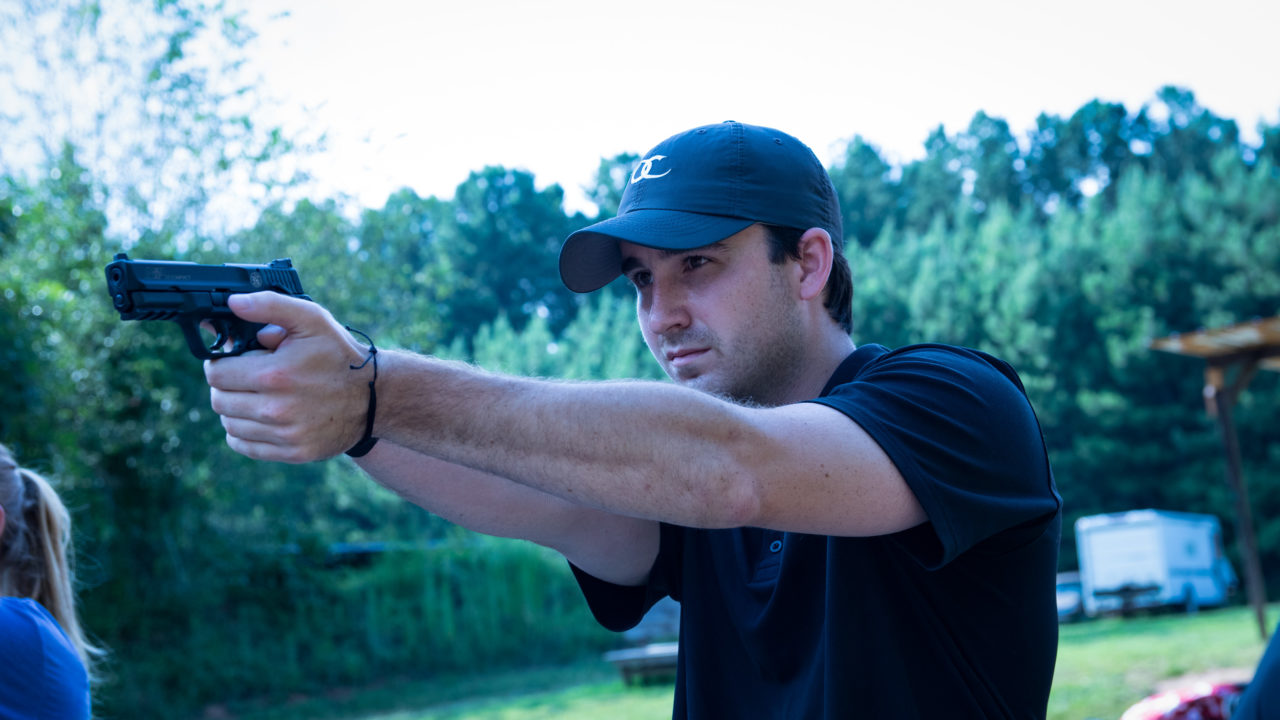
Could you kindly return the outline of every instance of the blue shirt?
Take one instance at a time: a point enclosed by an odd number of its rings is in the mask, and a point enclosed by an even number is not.
[[[90,718],[90,704],[87,671],[62,628],[43,606],[29,598],[0,598],[0,718],[7,720],[60,720]]]

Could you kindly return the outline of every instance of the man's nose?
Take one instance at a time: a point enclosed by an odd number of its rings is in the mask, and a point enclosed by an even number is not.
[[[690,320],[687,303],[687,294],[675,284],[663,284],[655,283],[652,289],[645,320],[651,333],[660,335],[674,329],[681,329],[689,326]]]

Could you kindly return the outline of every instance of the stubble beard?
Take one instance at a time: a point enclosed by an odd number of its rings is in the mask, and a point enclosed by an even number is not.
[[[731,344],[725,345],[718,336],[704,328],[683,331],[680,335],[665,338],[666,344],[706,346],[711,349],[715,362],[710,371],[684,379],[665,362],[661,363],[670,378],[679,384],[740,404],[756,406],[775,406],[792,402],[788,395],[803,370],[804,350],[798,315],[788,306],[776,306],[777,310],[754,320],[749,331],[743,333]]]

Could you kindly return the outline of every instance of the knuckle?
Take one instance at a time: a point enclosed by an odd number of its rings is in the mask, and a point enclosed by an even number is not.
[[[291,415],[290,410],[290,402],[282,400],[271,400],[263,403],[260,412],[260,416],[261,420],[269,424],[276,425],[283,425],[287,423]]]
[[[302,446],[308,435],[300,428],[292,425],[281,428],[276,435],[280,441],[292,448],[298,448]]]
[[[262,372],[260,376],[260,384],[265,390],[272,391],[281,392],[290,390],[293,386],[292,376],[284,367],[273,367]]]

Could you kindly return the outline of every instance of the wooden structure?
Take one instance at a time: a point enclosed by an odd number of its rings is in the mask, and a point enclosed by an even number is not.
[[[1116,597],[1121,599],[1120,615],[1126,618],[1131,617],[1136,613],[1138,600],[1147,595],[1157,592],[1161,586],[1151,584],[1137,585],[1130,583],[1116,588],[1101,590],[1095,590],[1093,594],[1099,597]]]
[[[1257,618],[1261,638],[1267,639],[1269,632],[1265,615],[1266,593],[1246,483],[1243,473],[1239,446],[1232,413],[1239,395],[1260,369],[1280,371],[1280,316],[1222,327],[1175,335],[1153,341],[1151,348],[1167,352],[1202,358],[1205,362],[1204,400],[1208,414],[1217,420],[1226,456],[1227,477],[1235,496],[1238,527],[1245,567],[1248,598]]]
[[[616,666],[621,674],[625,685],[629,685],[654,679],[664,679],[675,676],[677,667],[678,649],[678,642],[653,643],[640,647],[611,651],[604,654],[604,659]]]

